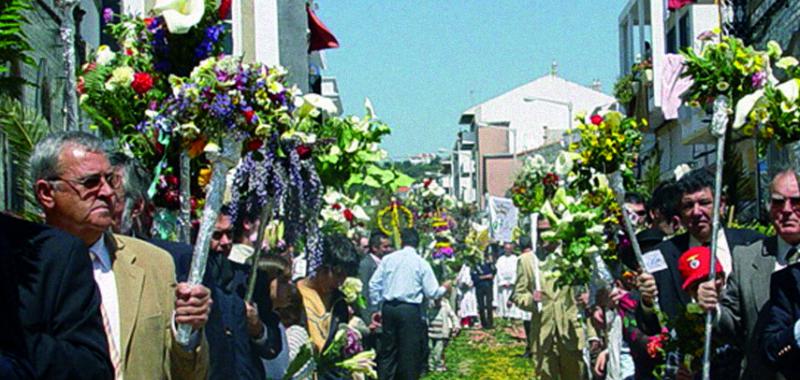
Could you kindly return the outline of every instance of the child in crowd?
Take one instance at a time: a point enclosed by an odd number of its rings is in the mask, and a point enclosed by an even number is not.
[[[432,301],[429,310],[429,327],[428,332],[430,351],[428,366],[430,371],[434,371],[441,372],[446,371],[444,351],[451,337],[457,335],[459,330],[459,320],[446,297],[442,297]]]

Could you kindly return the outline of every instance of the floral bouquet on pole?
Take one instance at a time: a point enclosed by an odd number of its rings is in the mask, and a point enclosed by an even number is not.
[[[211,164],[211,174],[190,273],[189,283],[200,283],[204,273],[211,233],[221,205],[226,182],[226,174],[240,160],[242,151],[260,147],[273,130],[291,121],[289,110],[292,95],[282,84],[285,71],[278,67],[271,68],[258,64],[249,65],[242,63],[240,58],[229,57],[213,57],[202,61],[192,72],[189,78],[171,77],[172,95],[162,106],[161,111],[148,120],[149,127],[190,142],[189,146],[200,146]],[[182,326],[179,330],[179,339],[188,339],[188,330]]]
[[[555,172],[553,165],[549,164],[542,155],[536,155],[525,159],[522,170],[518,173],[511,189],[512,197],[515,206],[525,213],[531,214],[538,213],[544,202],[552,197],[559,186],[560,178]]]

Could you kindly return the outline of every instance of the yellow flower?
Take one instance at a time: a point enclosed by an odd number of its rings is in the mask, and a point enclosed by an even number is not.
[[[199,171],[198,180],[198,185],[202,188],[203,188],[209,184],[210,182],[212,171],[210,168],[206,167],[205,168],[201,168]]]

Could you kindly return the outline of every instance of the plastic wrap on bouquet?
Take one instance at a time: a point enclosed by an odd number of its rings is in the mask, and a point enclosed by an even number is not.
[[[720,226],[720,217],[719,213],[721,201],[722,181],[722,176],[724,161],[724,157],[725,137],[729,121],[729,105],[728,98],[724,96],[718,96],[713,103],[714,108],[710,130],[711,134],[717,138],[716,156],[715,187],[712,214],[711,254],[709,275],[708,280],[714,282],[716,275],[716,271],[714,270],[716,263],[716,255],[718,244],[718,233]],[[710,379],[710,372],[711,340],[713,324],[713,315],[709,311],[706,316],[705,331],[705,337],[703,359],[703,379],[706,380]]]
[[[77,0],[58,0],[55,5],[60,9],[61,13],[62,21],[59,29],[60,37],[63,47],[65,85],[66,91],[64,91],[64,112],[65,130],[77,130],[79,122],[78,102],[76,88],[76,58],[74,36],[75,38],[75,24],[73,14],[75,7],[81,2]]]
[[[212,174],[209,186],[206,193],[206,200],[198,234],[195,244],[188,281],[191,285],[198,284],[202,281],[206,268],[211,238],[216,221],[223,202],[223,197],[226,184],[226,174],[236,163],[240,156],[242,141],[227,139],[222,140],[222,148],[217,151],[205,151],[212,165]],[[187,344],[191,333],[191,326],[181,324],[178,328],[177,341],[182,344]]]
[[[609,183],[612,190],[614,191],[616,200],[622,211],[623,219],[625,230],[629,238],[639,267],[646,271],[646,267],[643,260],[641,249],[636,236],[636,232],[634,228],[628,211],[624,206],[625,193],[624,183],[621,171],[615,171],[609,175]]]
[[[620,317],[616,310],[608,308],[605,312],[607,344],[608,356],[606,367],[606,379],[611,380],[621,380],[621,365],[620,361],[622,337],[622,322]],[[614,285],[614,277],[604,260],[598,252],[592,256],[596,265],[593,274],[593,281],[590,289],[592,296],[591,298],[596,301],[596,295],[599,290],[604,289],[610,292]]]
[[[180,241],[187,244],[191,244],[191,193],[190,189],[191,185],[191,169],[190,164],[191,160],[187,151],[183,150],[180,154],[179,161],[180,159],[180,213],[178,219],[178,233]]]

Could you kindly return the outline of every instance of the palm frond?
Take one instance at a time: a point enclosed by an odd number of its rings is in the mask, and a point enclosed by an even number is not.
[[[0,96],[0,132],[7,138],[12,165],[12,173],[14,177],[13,190],[23,201],[21,208],[15,211],[29,218],[33,218],[38,208],[32,189],[28,162],[36,144],[51,132],[51,128],[44,118],[34,110],[23,106],[19,100],[6,96]]]

